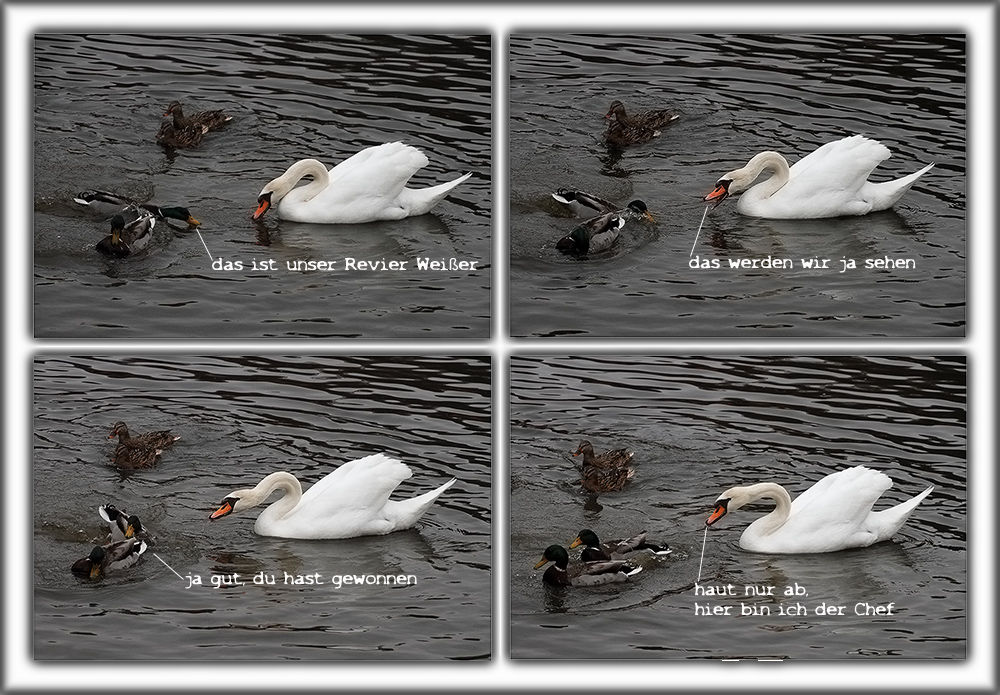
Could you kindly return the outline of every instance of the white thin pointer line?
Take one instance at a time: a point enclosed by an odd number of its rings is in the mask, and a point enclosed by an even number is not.
[[[214,264],[214,259],[211,255],[210,251],[208,250],[207,245],[204,241],[199,229],[194,230],[198,233],[199,238],[209,257]]]
[[[707,205],[704,210],[703,217],[698,229],[689,257],[693,256],[698,239],[700,235],[700,232],[706,218],[709,208]]]
[[[177,572],[168,564],[164,561],[154,552],[153,555],[162,563],[166,566],[176,575],[183,580],[186,579]]]

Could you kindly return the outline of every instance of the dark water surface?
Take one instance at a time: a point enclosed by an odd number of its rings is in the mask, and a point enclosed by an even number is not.
[[[35,659],[134,660],[298,660],[361,659],[400,660],[483,659],[491,654],[491,553],[490,366],[488,358],[182,357],[45,357],[36,359],[34,374],[34,655]],[[414,473],[392,497],[411,497],[458,478],[414,528],[385,536],[337,540],[295,540],[257,536],[252,529],[260,508],[212,522],[207,517],[231,490],[253,486],[268,473],[287,469],[307,487],[345,462],[379,451],[403,460]],[[110,502],[138,514],[158,539],[139,566],[94,582],[77,580],[69,571],[72,562],[90,553],[92,540],[107,532],[97,513],[98,506]],[[122,472],[110,465],[109,427],[119,418],[140,431],[168,428],[182,437],[153,469]],[[284,572],[294,575],[414,575],[410,586],[293,586],[283,586]],[[248,580],[258,573],[276,576],[276,585],[211,586],[236,573]],[[153,551],[178,574],[202,576],[204,585],[191,587],[152,555]]]
[[[662,337],[721,337],[962,336],[966,325],[966,66],[964,37],[879,35],[562,35],[514,34],[510,42],[510,198],[511,330],[517,336]],[[757,151],[778,150],[792,163],[824,143],[857,133],[883,142],[893,153],[872,175],[873,182],[902,176],[934,161],[935,167],[890,211],[855,218],[775,221],[740,216],[732,199],[709,214],[694,252],[699,260],[720,260],[722,270],[690,269],[691,252],[704,207],[701,200],[722,174],[744,165]],[[548,195],[558,187],[580,188],[624,204],[632,199],[643,199],[657,218],[655,224],[629,223],[614,250],[582,261],[560,255],[553,243],[579,222],[565,217]],[[680,116],[657,140],[621,152],[603,144],[604,115],[613,99],[621,99],[631,111],[668,108]],[[842,271],[841,259],[885,259],[913,259],[915,269]],[[731,269],[728,262],[769,258],[793,258],[795,270]],[[810,257],[831,258],[830,271],[804,270],[797,264]]]
[[[511,569],[512,657],[526,659],[650,658],[655,659],[949,659],[967,656],[967,556],[966,367],[962,357],[608,357],[513,357],[511,373]],[[800,587],[809,594],[746,600],[770,608],[772,615],[739,617],[742,596],[729,600],[695,596],[706,519],[718,494],[732,486],[772,480],[786,486],[793,498],[828,473],[859,464],[886,472],[894,482],[875,509],[898,503],[933,485],[934,490],[891,541],[866,548],[814,555],[764,555],[741,550],[738,543],[743,529],[772,506],[767,501],[736,511],[709,529],[700,583],[713,586]],[[626,584],[563,590],[547,588],[532,567],[550,543],[568,545],[582,528],[592,528],[609,541],[646,529],[674,551],[665,561],[645,561],[645,571]],[[569,455],[581,438],[590,439],[598,451],[627,446],[635,452],[635,477],[622,492],[590,497],[579,486],[579,461]],[[894,607],[891,615],[864,617],[853,615],[857,603]],[[695,603],[734,607],[735,615],[695,615]],[[844,616],[815,614],[823,603],[848,607]],[[808,608],[809,616],[780,615],[798,603]]]
[[[275,35],[40,35],[35,39],[34,170],[35,335],[39,337],[173,338],[297,337],[483,338],[489,336],[491,161],[491,40],[489,36],[343,35],[276,36]],[[312,157],[330,166],[367,146],[399,140],[421,148],[431,162],[412,179],[414,187],[437,185],[471,171],[473,175],[429,214],[401,221],[351,225],[300,224],[279,220],[272,213],[256,226],[250,219],[259,190],[296,160]],[[162,245],[146,257],[108,261],[93,246],[109,229],[108,222],[70,202],[79,191],[97,188],[164,205],[185,205],[203,224],[200,231],[213,258],[243,264],[243,271],[214,270],[196,233],[166,234]],[[188,111],[223,109],[234,117],[225,130],[210,133],[198,148],[167,151],[153,139],[168,102],[181,100]],[[343,258],[371,261],[409,261],[406,270],[347,271]],[[414,263],[419,258],[476,261],[476,270],[419,270]],[[334,271],[291,272],[287,262],[334,261]],[[252,270],[273,259],[279,271]]]

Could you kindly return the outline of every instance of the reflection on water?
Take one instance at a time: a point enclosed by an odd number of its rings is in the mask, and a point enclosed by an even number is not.
[[[512,655],[516,658],[580,658],[586,654],[628,658],[839,658],[865,656],[912,658],[963,658],[966,652],[966,371],[963,357],[622,357],[607,355],[594,357],[514,356],[511,369],[511,567]],[[771,506],[763,502],[731,515],[709,530],[703,561],[704,524],[719,493],[734,485],[772,480],[786,486],[793,498],[832,471],[861,464],[886,472],[895,482],[875,508],[896,504],[933,485],[935,489],[891,541],[867,548],[825,554],[776,556],[741,551],[738,544],[743,528]],[[550,589],[531,568],[548,543],[568,544],[582,528],[592,528],[603,538],[623,538],[645,529],[669,544],[674,553],[644,565],[644,571],[627,584],[584,589]],[[627,447],[635,452],[635,476],[623,492],[588,496],[579,485],[579,462],[570,455],[570,448],[584,436],[599,450]],[[775,596],[754,599],[771,614],[734,618],[695,615],[695,603],[740,609],[741,597],[726,602],[694,595],[701,562],[701,586],[763,586],[780,588]],[[852,615],[856,603],[894,604],[893,614],[874,618]],[[822,604],[847,607],[843,616],[815,614]],[[797,602],[809,608],[809,616],[788,615]]]

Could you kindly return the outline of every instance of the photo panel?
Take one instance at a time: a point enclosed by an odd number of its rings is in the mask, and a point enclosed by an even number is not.
[[[510,329],[513,336],[575,338],[962,337],[966,328],[967,44],[965,34],[636,34],[515,32],[510,39]]]
[[[34,336],[41,338],[488,338],[490,334],[492,136],[491,35],[487,34],[389,34],[41,33],[34,35],[34,216]]]
[[[34,359],[33,562],[33,659],[40,661],[175,661],[194,662],[299,660],[402,661],[480,660],[491,659],[491,358],[482,356],[78,356],[46,355]]]
[[[586,356],[518,355],[511,359],[510,507],[511,657],[516,660],[668,659],[811,660],[965,659],[969,654],[967,522],[967,359],[961,356],[672,356],[611,354]]]

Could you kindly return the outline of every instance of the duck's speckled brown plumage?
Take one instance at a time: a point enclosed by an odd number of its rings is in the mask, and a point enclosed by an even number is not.
[[[164,448],[171,446],[179,437],[174,435],[168,430],[147,432],[136,436],[131,436],[125,423],[120,421],[114,425],[108,439],[118,437],[119,441],[115,449],[112,459],[115,465],[125,468],[149,468],[155,465],[158,457]]]
[[[621,101],[615,100],[611,105],[605,117],[610,120],[604,135],[605,140],[608,144],[619,147],[624,147],[648,142],[659,135],[662,128],[678,117],[665,110],[655,110],[628,115]]]
[[[634,474],[634,470],[626,466],[609,469],[604,469],[584,465],[581,471],[581,483],[585,489],[595,493],[621,491]]]
[[[572,454],[575,456],[583,455],[583,465],[595,467],[603,469],[611,469],[629,465],[634,453],[626,449],[612,450],[603,453],[599,455],[595,455],[592,444],[588,440],[584,440],[579,443],[577,450]]]
[[[219,110],[199,112],[185,116],[181,104],[177,101],[173,101],[168,106],[164,116],[172,116],[174,128],[181,129],[194,125],[202,126],[205,132],[216,130],[232,120],[232,117]]]
[[[173,118],[163,123],[158,131],[156,139],[159,144],[176,149],[192,147],[199,145],[205,134],[221,127],[233,118],[220,111],[212,111],[200,112],[185,116],[181,104],[177,101],[173,101],[168,106],[164,116],[169,116]]]
[[[201,126],[195,125],[179,129],[171,121],[166,121],[161,126],[156,136],[157,143],[164,146],[176,149],[180,149],[194,147],[201,143],[203,137],[207,130]]]

